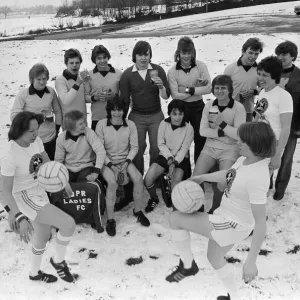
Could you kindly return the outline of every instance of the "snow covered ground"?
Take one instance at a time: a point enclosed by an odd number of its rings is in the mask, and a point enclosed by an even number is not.
[[[0,220],[0,300],[39,300],[50,299],[63,300],[67,299],[82,300],[107,300],[112,299],[125,300],[182,300],[212,300],[224,290],[206,259],[207,240],[196,235],[192,235],[192,246],[200,271],[195,277],[187,279],[178,284],[170,284],[164,280],[170,269],[178,263],[178,257],[169,232],[168,217],[170,210],[161,202],[157,209],[149,215],[151,226],[146,229],[137,224],[132,216],[132,205],[120,212],[116,213],[117,235],[111,239],[106,233],[98,234],[88,226],[78,226],[67,255],[67,259],[73,271],[81,276],[75,284],[67,284],[61,281],[54,284],[34,283],[28,280],[30,246],[20,242],[19,237],[9,231],[6,220]],[[250,286],[243,283],[241,277],[241,269],[251,242],[249,238],[229,252],[229,256],[241,261],[235,263],[237,283],[244,299],[300,300],[300,258],[297,245],[300,245],[300,191],[299,187],[300,171],[300,150],[299,146],[294,157],[293,173],[287,193],[282,201],[276,203],[272,198],[273,190],[269,196],[268,209],[268,233],[263,245],[263,252],[258,259],[259,276]],[[44,41],[17,41],[0,43],[1,66],[0,71],[0,156],[5,151],[9,119],[9,110],[19,90],[28,84],[28,71],[35,62],[44,62],[50,70],[49,86],[54,86],[54,77],[62,73],[64,68],[63,59],[64,50],[73,47],[79,49],[83,56],[82,68],[92,69],[93,65],[90,58],[92,48],[99,43],[104,44],[111,53],[111,64],[115,67],[123,70],[131,65],[131,52],[138,38],[121,39]],[[197,50],[197,59],[204,61],[207,65],[212,78],[224,71],[225,66],[240,57],[242,43],[252,35],[208,35],[204,36],[192,36]],[[173,57],[179,36],[142,38],[152,44],[153,54],[152,61],[161,65],[167,71],[174,64]],[[273,53],[277,44],[287,39],[299,44],[300,34],[262,34],[256,35],[265,42],[265,49],[258,60]],[[42,264],[42,270],[55,274],[48,260],[54,253],[53,242],[50,242]],[[126,260],[131,257],[143,257],[143,261],[140,265],[130,266],[126,265]],[[281,9],[285,4],[272,4],[272,9]],[[162,100],[163,110],[166,114],[167,101]],[[249,13],[256,13],[258,8],[247,8]],[[164,25],[170,26],[176,19],[169,19]],[[150,23],[148,27],[143,26],[143,30],[150,30],[154,23]],[[264,7],[260,6],[258,11],[264,11]],[[144,157],[148,162],[148,151]],[[299,57],[295,64],[300,65]],[[145,193],[145,204],[148,199]],[[207,94],[206,99],[213,96]]]
[[[46,29],[56,29],[60,22],[63,22],[65,27],[70,22],[72,22],[73,26],[77,25],[80,20],[83,20],[84,24],[90,24],[90,26],[99,26],[103,21],[102,17],[75,17],[55,18],[55,15],[47,14],[43,15],[38,15],[26,16],[21,16],[4,19],[0,18],[0,35],[11,36],[22,34],[27,34],[29,30]]]

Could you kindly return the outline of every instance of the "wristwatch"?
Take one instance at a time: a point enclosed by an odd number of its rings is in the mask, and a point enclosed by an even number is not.
[[[185,93],[189,94],[189,89],[188,86],[185,90]]]

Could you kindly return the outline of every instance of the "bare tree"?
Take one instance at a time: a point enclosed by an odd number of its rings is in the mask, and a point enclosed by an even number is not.
[[[0,13],[4,14],[5,18],[7,18],[8,13],[10,13],[12,11],[10,7],[6,6],[2,6],[4,7],[0,7]]]

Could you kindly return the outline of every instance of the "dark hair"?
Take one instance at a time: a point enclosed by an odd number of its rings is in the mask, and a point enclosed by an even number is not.
[[[94,47],[92,51],[91,59],[93,63],[97,63],[95,61],[97,56],[101,54],[105,54],[103,55],[108,58],[108,61],[111,57],[110,53],[107,49],[107,48],[102,45],[98,45]]]
[[[138,41],[134,47],[133,49],[132,56],[132,60],[135,64],[136,62],[136,55],[145,55],[148,51],[149,50],[150,57],[150,61],[152,57],[152,51],[151,47],[149,43],[145,41]]]
[[[298,49],[296,44],[290,41],[286,41],[281,43],[275,48],[275,53],[276,55],[285,54],[289,53],[293,59],[293,61],[295,61],[298,55]]]
[[[111,111],[115,109],[123,110],[123,112],[124,112],[122,117],[124,120],[126,116],[125,113],[125,102],[120,98],[118,94],[115,95],[115,96],[107,100],[106,110],[107,112],[107,118],[110,119],[111,119]]]
[[[264,46],[263,42],[262,42],[257,38],[250,38],[243,44],[242,49],[243,50],[241,51],[246,52],[248,48],[249,48],[254,51],[260,51],[260,54],[263,50],[263,46]]]
[[[78,120],[85,119],[85,115],[80,111],[76,110],[72,110],[64,114],[64,126],[65,130],[70,131],[74,130],[76,125],[76,123]]]
[[[194,44],[191,38],[185,36],[181,38],[180,38],[178,42],[177,48],[174,55],[174,61],[176,62],[180,60],[180,53],[181,51],[185,53],[186,52],[192,52],[192,57],[191,59],[192,63],[195,63],[196,59],[196,52]]]
[[[22,136],[23,134],[29,130],[31,120],[35,120],[38,122],[38,126],[44,122],[44,117],[42,114],[38,114],[28,111],[22,111],[17,114],[13,119],[8,134],[8,140],[16,140]]]
[[[45,65],[41,63],[36,63],[38,64],[33,65],[31,69],[29,71],[29,80],[31,84],[33,83],[34,79],[43,74],[45,74],[48,81],[49,79],[49,71]]]
[[[233,89],[233,82],[230,76],[228,75],[218,75],[213,79],[212,84],[212,93],[214,93],[214,89],[215,85],[220,85],[227,86],[229,91],[229,96],[232,97]]]
[[[279,84],[283,70],[282,62],[276,57],[274,56],[268,56],[260,61],[257,67],[257,70],[260,71],[265,71],[265,72],[270,74],[271,78],[276,81],[274,82],[277,84]]]
[[[241,125],[238,129],[238,135],[242,142],[247,144],[254,155],[259,157],[266,158],[270,158],[274,156],[276,151],[276,139],[275,134],[270,125],[264,122],[248,122]]]
[[[83,62],[82,57],[80,53],[77,49],[71,48],[67,50],[66,49],[64,56],[64,62],[66,66],[67,64],[69,59],[76,58],[76,57],[79,58],[81,64]]]
[[[185,107],[182,100],[174,99],[168,104],[168,110],[167,112],[170,117],[171,112],[175,109],[177,109],[181,112],[185,113]]]

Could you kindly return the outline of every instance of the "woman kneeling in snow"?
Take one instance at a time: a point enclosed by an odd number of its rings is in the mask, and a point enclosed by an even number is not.
[[[192,214],[185,214],[178,211],[173,212],[170,217],[170,224],[173,239],[180,255],[180,265],[165,279],[170,282],[177,282],[188,276],[195,275],[199,270],[193,258],[191,248],[190,231],[209,238],[207,253],[208,259],[228,290],[228,296],[219,296],[218,300],[237,299],[237,291],[232,267],[224,260],[224,255],[236,244],[246,239],[254,228],[251,247],[243,268],[243,278],[245,282],[250,282],[257,276],[258,272],[256,264],[257,257],[266,234],[266,210],[267,194],[269,186],[269,162],[276,150],[276,140],[275,135],[269,124],[262,122],[250,122],[241,125],[238,130],[238,144],[241,157],[236,162],[229,170],[224,170],[209,174],[198,175],[190,179],[200,184],[204,182],[222,182],[227,184],[220,207],[211,214],[196,212]]]
[[[144,182],[150,196],[147,206],[145,210],[147,213],[153,211],[159,201],[158,197],[156,193],[155,181],[164,171],[168,171],[170,177],[172,177],[172,188],[179,182],[182,180],[184,174],[189,174],[190,165],[188,153],[189,149],[194,138],[194,131],[192,126],[185,121],[185,108],[183,103],[181,100],[173,99],[168,106],[168,114],[170,117],[162,121],[161,122],[158,131],[158,147],[160,151],[157,159],[150,167],[145,177]]]
[[[45,151],[42,140],[38,136],[39,125],[43,123],[43,116],[27,111],[17,113],[13,120],[8,135],[9,141],[9,148],[7,153],[2,160],[1,167],[1,172],[3,179],[3,192],[9,213],[9,218],[10,224],[15,224],[16,220],[18,229],[11,226],[13,229],[20,232],[20,237],[26,244],[32,239],[32,244],[31,265],[29,278],[34,281],[41,281],[49,283],[57,281],[57,277],[45,273],[40,270],[42,256],[45,250],[46,244],[49,240],[51,235],[51,226],[55,226],[58,230],[55,241],[55,248],[56,252],[50,262],[57,272],[61,279],[68,282],[73,282],[75,278],[70,272],[65,260],[66,249],[71,239],[76,227],[74,219],[70,216],[55,206],[50,203],[47,194],[39,185],[37,178],[37,173],[41,165],[50,159]],[[65,189],[69,197],[73,191],[68,183]]]

